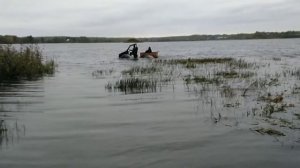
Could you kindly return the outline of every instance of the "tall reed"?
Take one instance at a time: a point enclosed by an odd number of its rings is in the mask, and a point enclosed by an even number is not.
[[[46,74],[53,74],[55,70],[55,64],[53,60],[45,60],[45,58],[42,54],[40,50],[37,46],[22,46],[18,49],[11,45],[0,45],[0,82],[6,80],[19,80],[26,79],[30,80],[35,79],[41,77]]]

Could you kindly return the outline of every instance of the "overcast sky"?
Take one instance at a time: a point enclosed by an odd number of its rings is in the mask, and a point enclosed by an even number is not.
[[[0,35],[11,34],[22,36],[32,35],[35,36],[53,36],[57,35],[76,36],[123,37],[138,37],[161,36],[180,35],[233,33],[263,31],[277,31],[300,30],[300,0],[0,0]]]

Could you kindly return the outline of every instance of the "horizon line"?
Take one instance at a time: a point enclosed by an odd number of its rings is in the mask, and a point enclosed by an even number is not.
[[[293,32],[300,32],[300,30],[288,30],[286,31],[262,31],[248,32],[230,33],[224,33],[206,34],[194,34],[176,35],[156,36],[147,36],[149,37],[143,36],[145,37],[141,36],[137,37],[138,36],[114,36],[116,37],[110,36],[92,36],[80,35],[76,36],[70,35],[72,36],[64,35],[46,35],[40,36],[28,35],[22,36],[9,34],[1,35],[0,36],[8,36],[25,37],[31,36],[34,37],[80,37],[97,38],[139,38],[137,39],[144,38],[157,38],[174,37],[191,36],[203,36],[207,35],[208,36],[225,35],[230,35],[247,34],[253,34],[257,32],[272,33],[276,33]]]

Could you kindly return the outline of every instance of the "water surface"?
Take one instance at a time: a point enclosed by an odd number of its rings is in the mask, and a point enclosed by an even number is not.
[[[291,130],[291,135],[281,141],[272,136],[260,135],[248,129],[253,120],[237,115],[232,120],[242,121],[230,127],[220,123],[211,122],[210,114],[203,100],[187,91],[186,87],[180,82],[152,93],[136,94],[125,94],[121,92],[110,92],[105,89],[107,82],[116,80],[120,78],[119,72],[131,66],[149,64],[149,60],[134,61],[117,59],[117,55],[127,48],[127,43],[99,44],[44,44],[40,45],[45,55],[56,60],[58,67],[55,76],[49,76],[37,81],[23,81],[19,83],[7,84],[0,86],[0,114],[9,129],[8,135],[1,139],[0,160],[0,167],[63,167],[208,167],[298,167],[299,163],[300,150],[299,145],[300,139],[299,131]],[[275,58],[281,58],[280,64],[297,67],[300,59],[300,39],[284,39],[280,40],[250,40],[187,42],[145,43],[138,44],[140,51],[146,50],[149,46],[158,51],[162,59],[184,58],[229,57],[267,62]],[[98,70],[105,70],[103,74],[99,76],[91,75]]]

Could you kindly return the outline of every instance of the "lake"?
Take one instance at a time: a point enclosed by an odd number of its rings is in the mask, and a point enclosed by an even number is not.
[[[128,48],[128,43],[64,44],[43,44],[39,45],[45,55],[49,58],[53,58],[58,65],[57,70],[54,76],[48,76],[36,81],[26,81],[0,85],[0,117],[8,131],[0,139],[0,167],[40,168],[47,167],[65,168],[88,167],[186,167],[298,167],[300,163],[300,136],[299,121],[295,115],[299,113],[300,97],[296,92],[298,79],[287,78],[289,68],[296,71],[300,64],[300,39],[276,39],[272,40],[243,40],[221,41],[138,43],[139,51],[145,51],[150,45],[153,51],[159,51],[160,59],[207,58],[218,58],[229,57],[257,63],[257,76],[270,73],[270,86],[275,76],[283,79],[281,83],[270,88],[246,92],[251,96],[223,97],[217,90],[226,86],[219,85],[215,87],[200,85],[195,84],[187,86],[183,79],[186,72],[199,73],[194,70],[182,70],[176,67],[167,72],[174,74],[171,81],[158,87],[151,91],[130,93],[117,90],[107,90],[107,84],[125,78],[121,72],[134,66],[145,66],[149,64],[153,64],[153,60],[143,59],[136,61],[118,59],[118,54]],[[253,111],[264,109],[264,104],[256,100],[254,93],[264,94],[264,90],[278,95],[284,93],[287,104],[286,110],[280,116],[280,121],[287,117],[289,126],[271,123],[266,121],[278,119],[272,114],[272,118],[259,116]],[[274,127],[284,133],[283,137],[258,133],[252,129],[260,126]],[[230,86],[238,87],[248,80],[233,79]],[[204,65],[202,70],[211,73]],[[211,92],[210,88],[216,89]],[[278,74],[282,71],[284,75]]]

